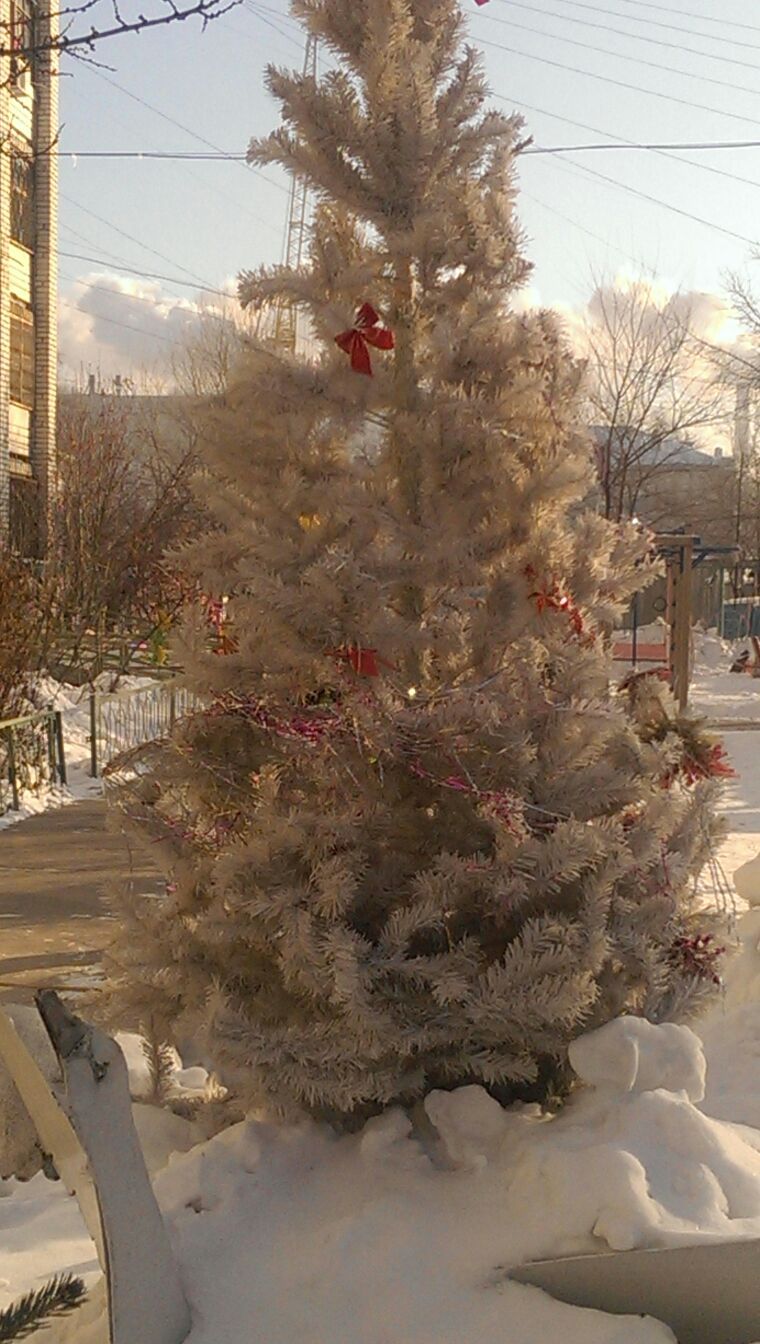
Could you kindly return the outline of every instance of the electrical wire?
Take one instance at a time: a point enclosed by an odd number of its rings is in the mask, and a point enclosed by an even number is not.
[[[687,107],[736,120],[749,125],[760,126],[760,119],[746,116],[699,103],[657,90],[646,89],[641,86],[548,57],[542,56],[503,44],[483,41],[482,44],[510,54],[599,81],[613,86]],[[498,94],[493,94],[508,103],[512,100]]]
[[[262,22],[266,24],[272,29],[283,37],[301,52],[303,44],[297,41],[292,35],[282,28],[277,25],[272,19],[267,17],[261,11],[264,7],[253,3],[249,0],[244,0],[244,7]]]
[[[515,103],[522,108],[560,121],[566,124],[601,135],[610,137],[613,143],[573,147],[558,147],[551,151],[558,155],[565,152],[572,152],[576,150],[621,148],[634,150],[639,149],[646,149],[674,162],[679,162],[703,171],[756,188],[760,188],[760,180],[749,178],[743,175],[722,169],[712,164],[698,163],[668,151],[675,148],[704,149],[715,149],[720,142],[679,145],[655,144],[644,146],[635,141],[626,140],[622,137],[615,141],[612,133],[594,125],[563,116],[516,98],[511,98],[509,103]],[[748,146],[753,142],[721,142],[724,148],[738,148],[743,144]],[[532,153],[530,148],[522,152],[526,154]]]
[[[123,94],[154,114],[217,153],[226,153],[219,146],[202,135],[154,105],[105,74],[101,71],[93,70],[92,73]],[[244,162],[245,173],[251,173],[260,178],[274,188],[288,194],[290,188],[269,177],[259,169]]]
[[[639,142],[622,139],[608,143],[588,143],[541,146],[531,145],[521,152],[526,155],[546,155],[603,150],[632,150],[655,152],[674,150],[701,151],[715,151],[760,148],[760,140],[708,141]],[[65,159],[165,160],[176,161],[245,162],[245,155],[232,152],[204,153],[194,151],[134,150],[86,150],[62,149],[41,151],[36,157],[50,156]],[[600,134],[610,134],[600,129],[589,126],[585,128]],[[585,125],[566,118],[558,118],[580,127]],[[515,97],[512,101],[522,106],[529,106]],[[556,115],[543,109],[534,109],[550,116]],[[737,181],[751,181],[737,176]],[[703,164],[694,164],[699,168],[705,168]]]
[[[650,0],[617,0],[617,2],[640,8],[653,9],[661,14],[665,12],[673,15],[682,15],[689,18],[694,18],[700,21],[720,24],[723,27],[734,27],[755,32],[760,32],[760,26],[725,18],[721,15],[718,19],[713,15],[702,14],[687,10],[675,9],[666,7],[659,3],[654,3]],[[499,0],[499,4],[505,1]]]
[[[614,10],[609,10],[583,0],[559,0],[559,3],[568,4],[573,8],[577,8],[634,23],[645,24],[650,27],[659,28],[708,40],[721,42],[749,50],[760,50],[760,44],[750,42],[742,38],[735,38],[714,33],[702,33],[692,29],[685,29],[680,25],[655,20],[648,15],[627,14]],[[672,11],[659,6],[652,6],[662,13],[683,13],[683,11]],[[733,21],[720,19],[721,26],[745,26],[743,25],[734,25]],[[708,21],[717,22],[708,16],[691,16],[686,13],[686,17],[699,17]],[[498,3],[510,3],[510,0],[498,0]],[[760,28],[752,28],[752,31],[760,32]],[[637,34],[626,34],[635,38]],[[624,4],[628,0],[621,0]]]
[[[743,60],[713,52],[708,52],[686,46],[681,42],[674,42],[625,31],[610,25],[537,7],[522,0],[502,0],[512,8],[516,8],[541,17],[555,18],[562,22],[571,23],[598,31],[602,31],[652,45],[718,61],[757,72],[757,62]],[[502,26],[510,26],[513,20],[483,12],[479,17]],[[621,58],[634,60],[638,58],[620,53],[614,53]],[[705,41],[712,41],[711,35],[703,34]],[[608,13],[602,10],[597,12]]]
[[[61,199],[90,216],[100,223],[109,228],[137,246],[175,267],[202,285],[209,284],[205,279],[186,267],[182,266],[170,257],[138,239],[132,234],[102,216],[62,193]]]
[[[686,78],[694,79],[736,92],[743,92],[757,97],[759,89],[738,84],[734,81],[718,79],[699,72],[683,70],[675,67],[618,51],[614,51],[578,39],[536,28],[510,19],[510,27],[547,39],[560,42],[603,55],[608,58],[623,60],[668,74]],[[484,39],[478,39],[481,45],[509,51],[513,48]],[[738,114],[720,113],[724,115],[736,116]],[[704,110],[718,111],[718,109],[705,108]],[[652,91],[639,90],[645,93]]]
[[[88,255],[60,250],[58,255],[67,259],[82,261],[98,266],[102,266],[106,260],[110,264],[116,264],[121,271],[144,279],[160,280],[165,283],[192,288],[224,298],[235,298],[234,292],[199,284],[194,282],[165,274],[141,270],[122,263],[118,260],[114,263],[108,260],[108,256],[99,258]]]
[[[135,334],[141,334],[170,345],[176,346],[183,344],[179,340],[165,336],[145,328],[139,327],[104,316],[87,312],[76,305],[63,300],[59,300],[59,306],[92,318],[97,321],[129,331]]]
[[[630,194],[650,203],[664,208],[684,218],[754,247],[758,244],[758,238],[752,238],[717,224],[682,208],[673,205],[627,184],[621,182],[583,164],[573,164],[577,171],[584,173],[604,182],[611,186]]]

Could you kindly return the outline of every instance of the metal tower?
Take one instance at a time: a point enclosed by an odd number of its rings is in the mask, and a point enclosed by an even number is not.
[[[283,264],[292,269],[300,269],[303,259],[308,213],[308,192],[306,182],[293,176],[290,190],[288,214],[283,252]],[[277,348],[292,354],[296,351],[297,328],[297,309],[293,300],[283,297],[278,300],[275,307],[273,342]],[[302,75],[316,79],[317,71],[317,38],[310,34],[307,39]]]

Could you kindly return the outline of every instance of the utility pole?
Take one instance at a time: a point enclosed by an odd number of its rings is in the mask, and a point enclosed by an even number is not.
[[[742,380],[736,384],[735,395],[734,426],[734,439],[733,450],[736,466],[736,501],[735,534],[734,539],[738,552],[734,576],[734,596],[738,599],[741,595],[742,579],[742,538],[744,518],[744,497],[750,445],[750,388],[746,380]]]

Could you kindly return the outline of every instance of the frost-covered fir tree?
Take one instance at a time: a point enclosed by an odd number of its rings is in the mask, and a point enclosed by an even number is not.
[[[516,215],[514,173],[523,126],[489,107],[477,53],[463,43],[463,0],[292,0],[293,11],[336,59],[320,80],[269,69],[269,87],[283,107],[283,127],[250,149],[252,163],[280,163],[307,183],[317,201],[307,270],[267,269],[242,277],[245,304],[294,299],[315,337],[319,356],[292,360],[262,345],[250,348],[206,430],[203,496],[214,525],[183,557],[204,592],[230,595],[226,628],[215,649],[201,623],[183,637],[186,683],[205,706],[180,722],[124,805],[166,866],[166,896],[135,909],[112,970],[114,990],[134,1020],[164,1018],[180,1038],[203,1028],[211,1055],[240,1090],[283,1116],[304,1111],[348,1125],[393,1102],[411,1103],[431,1089],[480,1082],[498,1099],[551,1098],[564,1087],[570,1039],[624,1011],[659,1020],[688,1013],[712,982],[715,961],[699,957],[693,883],[712,842],[712,766],[686,769],[684,743],[659,692],[611,689],[606,631],[651,568],[642,536],[581,508],[590,486],[589,443],[579,421],[578,373],[551,315],[510,306],[529,274]]]

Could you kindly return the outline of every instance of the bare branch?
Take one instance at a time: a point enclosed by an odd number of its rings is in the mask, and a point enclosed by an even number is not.
[[[129,22],[121,13],[117,0],[112,0],[113,22],[104,25],[92,24],[87,31],[72,31],[74,16],[91,12],[100,0],[84,0],[83,4],[63,8],[55,18],[69,20],[58,34],[32,43],[15,41],[12,31],[0,49],[0,57],[10,58],[15,64],[29,63],[51,53],[79,55],[90,52],[100,42],[129,33],[136,33],[197,17],[201,19],[203,28],[238,5],[243,0],[198,0],[183,9],[173,0],[161,0],[165,7],[165,12],[151,15],[142,13]],[[9,32],[9,24],[4,24],[5,31]]]

